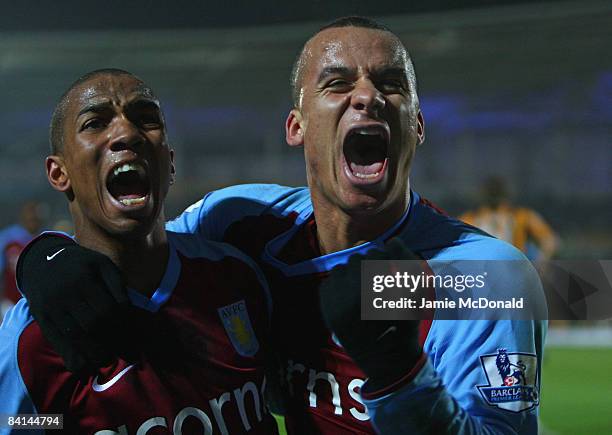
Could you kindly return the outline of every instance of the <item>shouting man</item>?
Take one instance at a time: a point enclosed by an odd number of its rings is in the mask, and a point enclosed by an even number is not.
[[[276,433],[276,424],[263,403],[266,338],[269,334],[269,301],[266,285],[252,261],[228,245],[205,241],[187,234],[176,234],[166,230],[163,205],[174,176],[173,151],[168,145],[164,118],[159,104],[150,87],[127,71],[95,70],[76,81],[62,97],[54,112],[50,133],[52,153],[46,160],[47,177],[53,188],[65,194],[75,226],[75,240],[64,238],[44,258],[49,265],[75,255],[83,262],[92,261],[101,266],[93,272],[73,263],[76,270],[86,275],[89,302],[58,308],[64,313],[62,328],[49,328],[42,333],[38,322],[34,321],[24,298],[9,312],[0,329],[0,415],[63,413],[65,433],[145,433],[154,427],[179,433]],[[76,352],[67,354],[57,338],[80,328],[89,329],[91,319],[98,319],[119,350],[96,371],[83,370]],[[113,325],[104,289],[117,287],[123,278],[128,293],[114,293],[115,302],[131,301],[129,328],[118,331]],[[69,372],[51,345],[57,349],[76,373]],[[71,271],[65,270],[61,277],[70,281]],[[49,275],[37,283],[44,287]]]

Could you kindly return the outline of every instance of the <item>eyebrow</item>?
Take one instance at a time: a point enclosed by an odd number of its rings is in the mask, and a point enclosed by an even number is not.
[[[342,66],[329,66],[324,68],[319,75],[317,83],[319,83],[328,77],[334,75],[347,76],[355,73],[355,69]],[[373,70],[372,72],[374,76],[401,76],[406,79],[408,76],[406,69],[402,67],[394,66],[385,66]]]
[[[377,76],[381,76],[388,75],[386,76],[400,75],[404,77],[408,76],[406,69],[401,67],[395,67],[390,66],[386,67],[383,67],[379,69],[376,69],[372,72]]]
[[[101,113],[105,110],[108,109],[111,104],[110,100],[105,99],[100,101],[95,101],[83,107],[78,113],[77,118],[86,113],[92,112],[95,113]],[[131,101],[126,105],[128,109],[133,107],[150,108],[160,109],[159,103],[154,99],[144,96]]]
[[[107,109],[110,104],[110,100],[105,100],[101,101],[95,102],[85,105],[79,112],[78,111],[77,118],[84,114],[89,112],[100,113]]]
[[[154,99],[146,97],[142,98],[139,98],[130,102],[127,104],[127,108],[148,108],[160,110],[160,106],[158,101]]]

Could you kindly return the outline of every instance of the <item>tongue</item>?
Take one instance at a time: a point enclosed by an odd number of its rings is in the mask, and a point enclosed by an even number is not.
[[[133,199],[143,197],[146,193],[144,189],[136,183],[128,184],[124,184],[116,183],[113,187],[112,192],[113,196],[120,200],[125,199]]]
[[[370,176],[380,172],[383,168],[384,162],[386,158],[385,145],[381,143],[380,138],[361,135],[353,135],[345,147],[344,151],[346,160],[353,174]]]
[[[376,174],[382,170],[383,166],[383,162],[376,162],[366,165],[361,165],[354,162],[349,162],[350,168],[353,174],[368,175]]]
[[[134,171],[122,174],[114,178],[108,187],[112,196],[119,200],[130,199],[134,199],[143,197],[147,194],[148,188],[146,184]]]

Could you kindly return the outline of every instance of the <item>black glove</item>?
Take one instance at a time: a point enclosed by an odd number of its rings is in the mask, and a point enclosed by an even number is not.
[[[411,372],[422,354],[422,350],[418,342],[419,321],[406,321],[361,320],[361,260],[421,260],[408,250],[399,239],[394,239],[386,245],[384,251],[374,250],[365,255],[358,254],[351,256],[347,264],[333,269],[329,277],[323,281],[320,290],[320,302],[322,314],[329,328],[333,331],[346,351],[368,377],[368,391],[376,391],[389,386]]]
[[[102,254],[80,246],[71,239],[63,236],[45,233],[30,243],[22,253],[18,261],[16,273],[18,286],[28,301],[31,313],[38,323],[45,337],[54,349],[63,359],[67,369],[73,372],[89,371],[109,363],[114,354],[109,344],[120,335],[125,328],[122,324],[127,315],[130,306],[126,291],[122,283],[120,272],[111,260]]]

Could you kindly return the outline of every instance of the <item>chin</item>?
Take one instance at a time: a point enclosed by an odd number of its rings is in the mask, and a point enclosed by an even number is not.
[[[143,238],[150,234],[154,229],[156,220],[151,217],[146,217],[142,218],[124,218],[116,220],[110,225],[107,228],[107,232],[113,236],[132,239],[137,238]]]
[[[366,214],[370,215],[378,213],[383,207],[386,202],[387,196],[386,194],[383,195],[379,194],[375,195],[362,192],[352,193],[344,195],[343,194],[342,207],[348,214],[357,214],[361,215]]]

